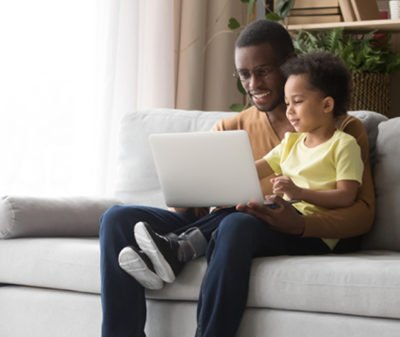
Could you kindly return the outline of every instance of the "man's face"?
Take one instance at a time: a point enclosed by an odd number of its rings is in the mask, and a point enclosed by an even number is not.
[[[253,103],[258,109],[265,112],[273,110],[284,103],[284,86],[285,80],[280,70],[280,64],[284,61],[278,59],[274,50],[270,44],[265,43],[258,45],[236,48],[235,53],[235,62],[236,70],[244,88],[247,92]]]

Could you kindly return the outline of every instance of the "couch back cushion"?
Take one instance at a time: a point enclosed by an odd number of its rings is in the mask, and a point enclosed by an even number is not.
[[[114,186],[114,196],[123,202],[133,204],[142,204],[161,207],[166,207],[161,191],[150,148],[148,138],[151,133],[182,132],[189,132],[210,130],[217,121],[234,115],[234,113],[226,112],[216,112],[194,111],[171,109],[154,109],[140,111],[128,114],[122,120],[119,138],[120,145],[117,163],[117,174]]]
[[[371,164],[374,165],[375,163],[376,140],[378,133],[378,126],[382,121],[386,121],[388,118],[381,114],[376,112],[364,110],[359,110],[355,111],[349,111],[348,114],[353,116],[361,120],[365,128],[368,135],[368,138],[370,150],[370,156]]]
[[[383,122],[379,124],[376,145],[375,157],[374,178],[376,197],[376,215],[374,225],[371,232],[365,238],[363,244],[364,248],[371,249],[387,249],[400,251],[400,167],[399,163],[400,153],[400,116]]]

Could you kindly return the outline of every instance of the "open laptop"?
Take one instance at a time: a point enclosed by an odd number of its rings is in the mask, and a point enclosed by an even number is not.
[[[248,136],[246,131],[234,131],[214,132],[203,132],[165,133],[152,134],[149,139],[156,168],[166,204],[172,207],[197,207],[220,206],[231,206],[241,203],[246,203],[251,200],[263,203],[263,197]]]

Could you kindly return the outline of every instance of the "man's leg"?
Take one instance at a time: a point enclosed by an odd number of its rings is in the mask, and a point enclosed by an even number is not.
[[[161,233],[168,233],[186,225],[194,219],[187,219],[181,215],[161,209],[136,206],[114,206],[104,213],[100,222],[100,261],[101,283],[101,297],[103,313],[102,337],[143,337],[146,317],[146,311],[144,289],[137,281],[120,268],[118,261],[118,255],[125,246],[136,246],[133,233],[133,226],[140,221],[146,221],[157,231]]]
[[[270,230],[267,225],[251,215],[237,212],[226,216],[221,222],[216,233],[214,245],[209,257],[209,264],[203,280],[198,307],[198,327],[196,337],[230,337],[235,336],[245,309],[248,293],[249,279],[252,261],[253,257],[292,254],[329,253],[329,248],[319,239],[305,239],[295,236],[286,235]]]

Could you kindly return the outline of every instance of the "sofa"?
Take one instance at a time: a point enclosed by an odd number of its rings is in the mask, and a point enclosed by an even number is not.
[[[101,321],[98,231],[100,215],[113,204],[143,204],[165,207],[148,142],[149,133],[208,130],[218,120],[234,113],[156,109],[135,112],[126,115],[121,122],[114,194],[106,198],[79,197],[75,198],[43,198],[32,196],[2,196],[0,204],[0,337],[99,337]],[[400,167],[397,163],[400,157],[400,118],[389,119],[377,113],[365,111],[350,112],[362,120],[368,132],[376,189],[377,211],[373,229],[362,240],[362,250],[352,254],[317,256],[283,256],[258,258],[253,261],[247,307],[240,327],[238,337],[400,337]],[[200,258],[188,264],[175,282],[158,291],[147,291],[148,316],[146,330],[147,337],[193,337],[196,324],[196,303],[202,278],[206,268],[206,260]]]

